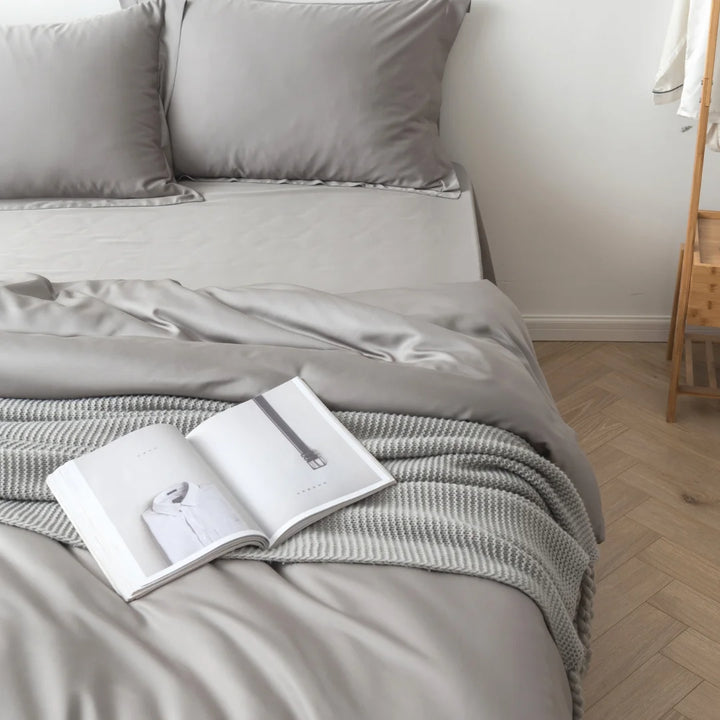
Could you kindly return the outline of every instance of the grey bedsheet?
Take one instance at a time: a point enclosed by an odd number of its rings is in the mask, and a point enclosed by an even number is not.
[[[463,194],[456,200],[405,192],[346,187],[309,186],[217,181],[187,183],[204,196],[206,201],[169,207],[40,210],[0,213],[0,273],[37,272],[55,281],[106,278],[175,279],[192,288],[214,285],[229,287],[265,282],[298,283],[333,292],[441,282],[469,281],[492,277],[492,267],[476,199],[463,168],[457,167]]]
[[[13,717],[132,718],[138,717],[207,718],[486,718],[554,720],[571,717],[572,705],[562,664],[537,608],[524,594],[490,581],[406,569],[339,565],[274,567],[254,562],[219,561],[128,607],[111,592],[87,556],[21,530],[0,527],[0,563],[3,654],[8,659],[0,691]],[[519,317],[507,299],[488,282],[341,297],[287,287],[191,292],[174,283],[101,282],[54,286],[39,277],[0,287],[0,394],[5,396],[54,397],[155,392],[239,400],[297,373],[306,379],[330,406],[482,420],[519,433],[568,472],[584,501],[599,538],[603,531],[597,488],[587,463],[553,405]]]

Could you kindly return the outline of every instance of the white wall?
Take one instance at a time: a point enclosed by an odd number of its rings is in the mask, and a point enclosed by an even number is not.
[[[58,22],[110,11],[119,10],[119,3],[115,0],[0,0],[0,23],[5,24]]]
[[[662,337],[671,306],[679,245],[684,239],[696,132],[680,132],[688,122],[675,115],[675,106],[653,106],[651,92],[673,0],[606,0],[592,3],[567,0],[475,0],[451,56],[446,77],[442,134],[453,157],[466,165],[475,184],[500,287],[509,294],[535,327],[573,328],[573,319],[599,337],[614,325],[644,339]],[[720,155],[707,153],[705,206],[720,208]],[[576,323],[573,336],[588,340],[588,331],[578,332]]]

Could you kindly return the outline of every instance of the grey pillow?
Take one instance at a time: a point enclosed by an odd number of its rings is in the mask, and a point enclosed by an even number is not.
[[[445,63],[470,0],[390,0],[366,3],[310,3],[267,0],[188,0],[182,25],[173,91],[168,116],[176,173],[194,178],[243,178],[379,185],[457,195],[459,184],[452,166],[442,149],[438,131],[442,79]]]
[[[162,143],[168,139],[161,93],[161,33],[164,22],[162,1],[66,24],[0,26],[0,210],[51,207],[79,207],[117,205],[160,205],[203,199],[195,191],[174,182],[171,163]]]

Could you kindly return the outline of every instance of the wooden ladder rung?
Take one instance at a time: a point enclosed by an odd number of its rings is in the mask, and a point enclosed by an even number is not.
[[[678,394],[687,395],[698,397],[716,399],[720,398],[720,389],[704,388],[701,387],[684,385],[680,384],[678,387]]]

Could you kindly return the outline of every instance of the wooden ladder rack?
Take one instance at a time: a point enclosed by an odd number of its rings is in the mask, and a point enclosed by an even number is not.
[[[711,398],[720,398],[718,371],[720,367],[720,336],[716,331],[720,331],[720,211],[700,210],[699,206],[715,61],[720,13],[720,0],[712,0],[700,113],[698,122],[694,169],[685,243],[681,249],[668,345],[668,358],[672,363],[666,418],[668,422],[675,422],[677,399],[680,394]],[[688,333],[688,325],[698,330]]]

